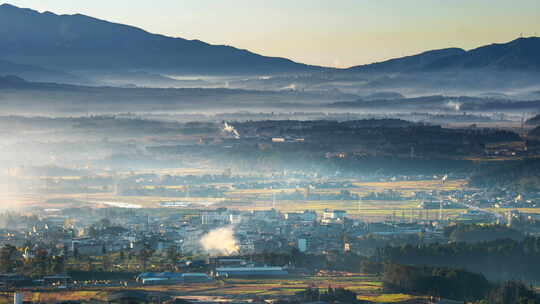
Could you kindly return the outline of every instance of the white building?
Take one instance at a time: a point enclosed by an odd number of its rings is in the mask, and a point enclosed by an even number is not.
[[[201,214],[201,221],[202,225],[225,225],[230,223],[230,214],[228,210],[209,210],[211,211],[206,211]]]
[[[323,213],[323,222],[329,223],[332,222],[343,222],[346,216],[346,211],[342,210],[333,210],[325,209]]]
[[[297,244],[299,251],[303,253],[306,252],[308,248],[307,241],[305,238],[300,238],[302,239],[298,239]]]

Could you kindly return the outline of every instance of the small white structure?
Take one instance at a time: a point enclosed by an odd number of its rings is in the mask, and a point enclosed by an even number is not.
[[[307,240],[303,238],[299,239],[298,238],[297,244],[299,251],[303,253],[307,251]]]
[[[22,293],[17,292],[17,293],[14,294],[14,304],[21,304],[23,303],[23,299],[24,297]]]
[[[323,222],[329,223],[332,222],[341,222],[345,219],[346,215],[346,211],[342,210],[333,210],[325,209],[323,213]]]

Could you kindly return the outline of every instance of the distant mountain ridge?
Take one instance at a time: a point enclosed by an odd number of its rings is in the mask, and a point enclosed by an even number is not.
[[[40,13],[34,10],[21,8],[8,4],[1,4],[0,9],[0,75],[13,74],[32,81],[60,81],[73,79],[70,75],[91,71],[108,71],[114,73],[126,73],[133,78],[134,73],[144,72],[157,75],[162,74],[258,74],[298,73],[322,71],[342,71],[338,69],[321,67],[297,63],[285,58],[267,57],[229,46],[213,45],[197,40],[189,40],[150,33],[139,28],[110,22],[79,14],[69,15],[59,15],[49,12]],[[366,65],[356,66],[342,70],[348,72],[385,73],[401,73],[488,70],[540,72],[540,37],[518,38],[508,43],[493,44],[467,51],[459,48],[450,48],[427,51],[419,54]],[[5,62],[27,66],[19,71]],[[163,79],[159,83],[174,83]],[[27,67],[35,67],[31,74]]]
[[[527,120],[526,123],[527,125],[536,126],[540,126],[540,114],[537,115]]]
[[[19,64],[4,60],[0,60],[0,76],[17,75],[17,76],[31,81],[42,82],[49,82],[68,83],[77,84],[88,83],[88,80],[87,80],[75,75],[61,71],[52,70],[44,68],[37,66],[28,65],[24,64]]]
[[[373,63],[371,64],[356,66],[350,68],[347,70],[353,71],[376,72],[396,72],[410,70],[416,70],[421,69],[443,58],[464,54],[466,51],[459,48],[449,48],[445,49],[428,51],[415,55],[392,59],[386,61]]]
[[[430,72],[464,70],[481,70],[485,69],[515,71],[529,71],[540,72],[540,37],[530,37],[528,38],[519,38],[508,43],[496,44],[492,44],[467,51],[457,48],[451,48],[429,51],[416,55],[399,58],[371,64],[351,67],[347,71],[366,72]]]
[[[481,47],[471,50],[459,55],[449,56],[433,62],[427,68],[432,70],[451,69],[486,69],[511,70],[540,71],[540,37],[530,37],[528,38],[519,38],[508,43],[494,44]]]
[[[91,69],[142,69],[168,71],[179,73],[247,73],[292,72],[317,70],[322,68],[297,63],[285,58],[267,57],[228,46],[207,44],[201,41],[170,37],[149,33],[139,28],[105,21],[79,14],[71,15],[59,15],[49,12],[40,13],[34,10],[20,8],[4,3],[0,8],[0,58],[15,62],[69,71]]]

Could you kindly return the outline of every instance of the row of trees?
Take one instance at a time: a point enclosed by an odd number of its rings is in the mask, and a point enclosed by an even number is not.
[[[154,249],[146,242],[141,249],[137,251],[122,251],[114,253],[108,252],[104,245],[100,255],[96,256],[84,256],[79,254],[76,246],[72,254],[68,254],[67,250],[61,251],[51,249],[44,246],[27,246],[24,248],[18,248],[12,245],[7,244],[0,248],[0,273],[15,273],[35,277],[47,275],[64,273],[68,271],[102,271],[109,272],[118,270],[115,266],[124,265],[135,264],[139,270],[147,270],[152,261],[159,260],[159,270],[164,270],[173,271],[179,258],[177,251],[173,248],[161,256],[157,256]]]
[[[516,279],[531,281],[540,280],[540,266],[537,262],[540,257],[540,238],[534,237],[527,237],[521,241],[506,239],[487,242],[471,243],[427,244],[419,246],[407,245],[396,247],[387,247],[377,250],[377,260],[401,264],[414,265],[430,265],[442,267],[462,268],[472,272],[481,273],[490,279],[500,281]]]
[[[540,189],[540,160],[538,159],[533,158],[517,161],[499,162],[495,165],[485,165],[470,178],[470,185],[476,187],[510,188],[519,191],[536,191]]]
[[[332,288],[330,285],[327,289],[322,291],[318,288],[311,287],[307,289],[296,294],[299,299],[301,303],[316,302],[321,301],[329,303],[333,303],[337,302],[344,303],[358,303],[357,297],[356,293],[350,290],[343,288]]]
[[[513,281],[509,281],[499,285],[491,290],[485,300],[480,301],[480,304],[540,304],[540,296],[535,293],[533,289],[520,282]]]
[[[470,303],[474,302],[480,304],[540,304],[540,297],[532,288],[519,281],[509,281],[499,284],[490,283],[483,275],[462,270],[440,267],[423,267],[394,264],[384,264],[383,285],[386,291],[395,292],[399,292],[428,295],[435,297],[451,299]]]
[[[430,267],[418,267],[395,264],[385,264],[384,269],[383,280],[384,288],[388,290],[409,293],[415,293],[426,294],[438,297],[460,300],[479,300],[484,298],[491,289],[491,285],[484,276],[466,271],[446,268]]]
[[[475,225],[457,224],[445,228],[444,235],[454,242],[477,242],[494,241],[500,239],[509,239],[521,241],[526,237],[522,232],[504,225]]]
[[[61,273],[65,271],[65,260],[64,256],[58,255],[51,255],[47,250],[40,248],[35,250],[32,255],[25,256],[14,246],[7,244],[0,249],[0,273],[17,273],[32,276],[41,276],[54,273]]]

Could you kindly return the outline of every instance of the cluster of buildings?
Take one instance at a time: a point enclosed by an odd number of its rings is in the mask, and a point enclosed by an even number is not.
[[[519,208],[537,208],[540,201],[540,193],[531,192],[519,193],[504,189],[494,190],[470,190],[418,191],[411,197],[419,202],[416,209],[406,210],[397,210],[384,221],[367,223],[350,216],[343,210],[325,210],[318,213],[312,210],[296,212],[282,212],[273,209],[265,210],[239,211],[224,208],[191,210],[187,212],[182,209],[171,209],[167,212],[125,208],[87,209],[52,209],[40,210],[36,215],[28,216],[7,213],[0,215],[0,245],[7,242],[20,248],[33,244],[48,244],[50,254],[69,254],[94,256],[109,252],[128,251],[137,252],[149,244],[157,253],[175,249],[180,254],[209,254],[208,250],[200,240],[209,233],[222,227],[231,227],[234,251],[240,254],[252,254],[266,252],[288,252],[294,247],[305,253],[320,254],[331,252],[355,251],[355,241],[365,235],[395,235],[417,233],[428,235],[440,235],[441,227],[451,222],[482,223],[538,222],[540,217],[534,213],[528,213],[513,211]],[[466,209],[450,219],[446,209]],[[380,192],[377,197],[396,199],[394,192]],[[25,248],[25,254],[32,255],[33,247]],[[184,202],[179,201],[163,207],[173,207]]]
[[[376,222],[365,222],[358,218],[352,217],[344,210],[325,209],[321,212],[310,210],[291,212],[282,212],[275,209],[242,211],[224,208],[210,209],[176,209],[184,201],[175,201],[156,209],[108,208],[40,209],[30,215],[11,213],[0,214],[0,245],[9,244],[17,247],[26,259],[35,257],[39,250],[46,249],[48,256],[99,256],[115,252],[138,257],[145,249],[166,258],[171,252],[178,254],[177,264],[172,267],[183,272],[145,272],[138,276],[137,281],[145,285],[207,282],[218,279],[237,277],[262,276],[274,277],[286,275],[293,271],[290,265],[264,265],[251,263],[243,257],[268,254],[288,254],[294,251],[312,255],[328,255],[350,253],[368,256],[376,253],[377,249],[388,244],[399,245],[449,241],[444,232],[445,227],[456,222],[471,223],[498,223],[516,227],[530,234],[540,234],[540,216],[534,213],[518,212],[517,208],[536,208],[540,198],[540,193],[528,192],[520,194],[506,189],[492,190],[470,190],[416,191],[411,198],[419,202],[415,209],[395,211],[384,220]],[[25,278],[15,275],[2,275],[0,283],[6,285],[24,283]],[[370,194],[382,201],[386,199],[397,200],[399,193],[387,191]],[[210,256],[219,256],[234,255],[242,258],[209,261]],[[68,280],[61,276],[50,276],[43,280]],[[444,215],[449,212],[457,213],[451,219]],[[460,208],[464,211],[444,210]]]

